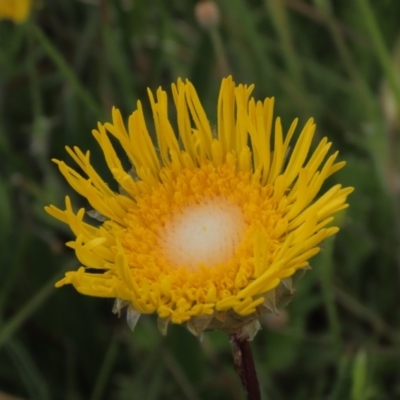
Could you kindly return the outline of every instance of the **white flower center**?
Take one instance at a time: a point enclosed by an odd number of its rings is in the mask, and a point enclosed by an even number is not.
[[[161,239],[161,243],[166,259],[175,266],[184,266],[191,269],[195,269],[202,264],[208,267],[213,267],[221,263],[228,261],[234,254],[236,248],[243,237],[245,226],[243,215],[239,207],[231,204],[224,200],[219,198],[202,203],[189,206],[181,213],[174,215],[170,221],[165,225],[160,235]]]

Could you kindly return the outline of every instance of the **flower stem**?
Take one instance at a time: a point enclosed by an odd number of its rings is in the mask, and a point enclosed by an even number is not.
[[[235,369],[240,378],[248,400],[261,400],[261,396],[259,384],[255,367],[250,344],[247,337],[240,336],[240,333],[230,334],[229,337],[231,343],[234,366]]]

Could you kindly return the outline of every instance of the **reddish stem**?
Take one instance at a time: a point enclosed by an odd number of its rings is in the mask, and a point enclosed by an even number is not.
[[[232,347],[233,360],[235,369],[240,378],[248,400],[261,400],[261,396],[259,384],[249,341],[247,339],[240,336],[237,332],[236,334],[230,334],[229,337]]]

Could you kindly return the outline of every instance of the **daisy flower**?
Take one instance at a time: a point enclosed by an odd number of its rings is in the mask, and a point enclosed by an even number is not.
[[[293,138],[297,124],[295,119],[285,135],[280,120],[273,117],[274,98],[257,101],[250,97],[254,86],[236,85],[229,76],[222,81],[217,108],[218,120],[215,126],[209,121],[192,84],[181,80],[172,85],[173,102],[178,117],[175,122],[170,121],[167,93],[160,88],[154,94],[148,90],[155,128],[147,126],[140,101],[125,125],[119,110],[113,108],[111,123],[99,124],[93,134],[103,152],[106,163],[119,187],[119,191],[112,190],[91,165],[90,152],[67,147],[67,151],[79,168],[80,173],[62,161],[54,160],[62,174],[74,190],[85,197],[93,210],[80,209],[75,212],[68,196],[63,210],[52,205],[46,208],[47,213],[70,226],[76,239],[66,244],[73,249],[82,266],[76,271],[69,272],[55,286],[72,284],[81,294],[115,299],[114,313],[126,305],[128,324],[133,329],[141,314],[157,313],[159,329],[166,333],[168,323],[185,324],[196,336],[206,330],[222,330],[231,334],[243,330],[251,339],[259,328],[258,317],[287,303],[294,294],[293,279],[309,268],[309,259],[319,252],[321,241],[339,231],[332,223],[334,214],[347,207],[346,199],[353,189],[335,185],[327,189],[317,198],[326,179],[344,166],[345,162],[336,162],[338,152],[328,155],[331,144],[326,137],[311,151],[316,126],[311,118],[306,124],[295,142]],[[132,166],[127,169],[115,147],[117,141]]]
[[[9,19],[17,23],[22,23],[27,19],[31,9],[32,5],[32,0],[0,0],[0,19]]]

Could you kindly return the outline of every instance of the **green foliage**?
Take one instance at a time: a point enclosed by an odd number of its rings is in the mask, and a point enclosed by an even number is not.
[[[280,323],[262,319],[263,329],[252,343],[264,399],[400,400],[400,334],[399,330],[400,196],[399,154],[400,114],[400,63],[398,20],[400,1],[258,0],[218,0],[222,20],[215,29],[202,29],[194,17],[195,1],[172,0],[168,1],[101,0],[97,1],[42,0],[27,23],[15,27],[9,20],[0,22],[0,389],[11,395],[31,400],[226,399],[243,399],[239,382],[233,370],[228,339],[223,333],[208,333],[200,343],[180,326],[172,326],[166,339],[158,333],[155,317],[142,317],[134,333],[129,331],[124,321],[111,313],[112,300],[83,297],[70,288],[54,289],[54,281],[67,270],[78,266],[73,253],[63,245],[72,236],[68,229],[45,215],[42,206],[52,203],[62,206],[65,193],[73,197],[76,204],[86,205],[65,183],[49,159],[66,157],[63,145],[75,145],[91,151],[93,161],[100,174],[113,180],[90,133],[98,120],[108,121],[112,104],[120,108],[125,116],[134,110],[140,98],[150,118],[146,88],[168,87],[177,77],[192,79],[213,123],[216,117],[216,98],[221,78],[232,73],[236,82],[256,84],[256,97],[276,96],[276,110],[287,129],[293,117],[300,116],[302,123],[311,116],[317,121],[319,137],[328,136],[349,165],[331,180],[357,188],[349,200],[351,208],[339,216],[342,229],[335,240],[323,243],[323,251],[312,261],[313,270],[297,283],[298,292]]]

